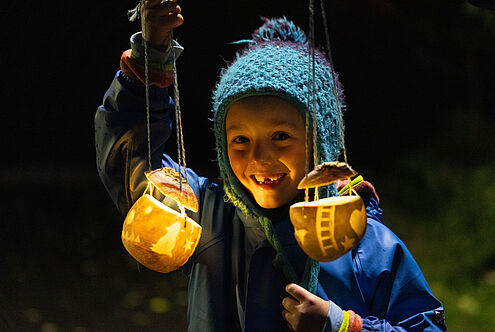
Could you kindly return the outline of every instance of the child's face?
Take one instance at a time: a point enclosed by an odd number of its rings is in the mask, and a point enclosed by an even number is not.
[[[280,207],[296,198],[299,193],[297,186],[304,175],[305,169],[305,121],[299,110],[289,102],[274,96],[258,96],[254,97],[247,97],[232,104],[227,114],[226,121],[226,131],[230,164],[234,173],[245,188],[249,191],[260,206],[268,209]]]

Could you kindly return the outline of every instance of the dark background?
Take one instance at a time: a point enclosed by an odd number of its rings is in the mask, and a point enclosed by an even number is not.
[[[186,280],[178,271],[164,276],[140,266],[126,253],[120,241],[122,219],[98,179],[95,166],[93,116],[118,67],[121,52],[129,47],[129,36],[140,28],[127,20],[126,11],[134,6],[134,1],[106,2],[51,1],[9,1],[0,8],[2,50],[0,54],[2,112],[0,182],[2,198],[2,274],[0,284],[0,331],[184,331]],[[407,243],[437,296],[445,303],[449,330],[490,330],[495,312],[495,261],[494,160],[495,18],[493,1],[478,1],[480,8],[463,1],[326,0],[334,63],[346,90],[348,110],[345,115],[349,163],[375,185],[385,211],[385,223]],[[180,1],[186,22],[174,33],[185,49],[178,62],[179,81],[188,164],[198,172],[217,180],[213,136],[210,127],[210,96],[221,67],[236,54],[237,47],[228,42],[249,38],[251,32],[261,24],[259,16],[287,16],[307,31],[307,3],[298,1]],[[321,19],[317,20],[318,43],[323,42]],[[175,156],[174,139],[167,148]]]

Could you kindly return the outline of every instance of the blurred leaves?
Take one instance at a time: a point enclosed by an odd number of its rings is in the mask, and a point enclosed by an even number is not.
[[[43,317],[43,316],[40,310],[36,308],[30,308],[25,311],[25,313],[26,319],[30,322],[34,323],[38,323],[42,321]]]
[[[149,307],[151,311],[151,312],[155,313],[162,314],[169,312],[172,305],[168,299],[161,297],[154,297],[149,300]]]
[[[484,28],[491,32],[495,36],[495,11],[487,10],[488,6],[484,7],[482,6],[478,7],[468,3],[465,3],[463,7],[461,7],[466,15],[471,17],[477,20],[483,24]],[[495,1],[491,1],[491,9],[495,9]],[[477,2],[490,2],[488,1],[473,1],[474,5]]]
[[[138,307],[142,305],[144,301],[145,295],[144,291],[132,290],[125,294],[124,299],[123,301],[125,306],[129,308],[134,308]]]
[[[407,244],[423,271],[435,294],[440,298],[446,309],[447,325],[450,331],[488,331],[493,325],[492,321],[495,314],[495,213],[495,153],[492,121],[471,110],[452,111],[442,124],[428,138],[428,144],[410,152],[396,162],[397,170],[396,177],[385,180],[385,190],[395,193],[395,197],[389,197],[385,203],[385,223],[393,228]],[[387,219],[389,209],[394,218]]]

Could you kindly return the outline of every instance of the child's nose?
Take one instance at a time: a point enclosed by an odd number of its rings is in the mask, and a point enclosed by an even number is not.
[[[252,158],[253,161],[264,162],[268,162],[272,160],[273,156],[272,152],[270,148],[269,144],[263,141],[260,141],[253,145]]]

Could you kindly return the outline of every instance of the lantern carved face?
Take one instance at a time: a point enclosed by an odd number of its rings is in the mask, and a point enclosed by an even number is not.
[[[318,261],[327,262],[337,259],[359,244],[365,233],[366,227],[366,212],[364,204],[359,196],[341,196],[326,198],[319,200],[295,203],[290,208],[290,217],[295,230],[295,237],[303,251],[312,258]],[[357,173],[345,163],[335,162],[330,162],[319,165],[300,182],[298,189],[304,189],[315,188],[316,194],[319,186],[329,184],[341,179],[347,178]]]
[[[185,264],[194,251],[199,241],[202,229],[196,222],[188,217],[185,213],[184,207],[197,210],[198,204],[193,192],[187,182],[180,183],[181,179],[175,171],[169,168],[162,168],[145,174],[153,185],[154,185],[164,194],[176,200],[182,212],[178,212],[162,203],[150,195],[146,194],[139,198],[129,211],[125,219],[122,232],[122,240],[125,248],[135,259],[143,265],[158,272],[167,273],[176,269]]]

